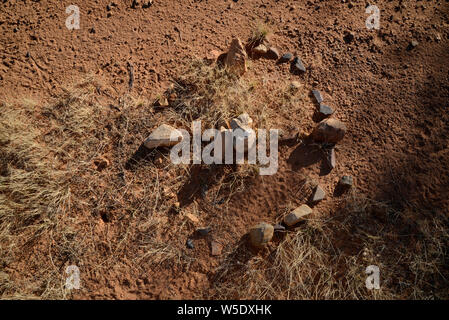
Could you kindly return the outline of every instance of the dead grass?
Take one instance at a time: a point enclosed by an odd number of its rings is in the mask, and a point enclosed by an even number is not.
[[[170,98],[170,106],[158,111],[144,99],[124,96],[114,108],[97,104],[96,96],[101,89],[102,83],[90,78],[72,87],[50,104],[43,106],[29,102],[0,105],[0,287],[1,298],[24,299],[39,298],[72,299],[75,293],[64,288],[66,266],[74,264],[89,276],[80,294],[84,297],[120,297],[108,287],[144,278],[149,266],[172,279],[195,263],[196,257],[186,250],[184,240],[192,233],[192,225],[184,216],[185,210],[201,210],[196,197],[187,197],[193,205],[176,206],[185,186],[202,184],[194,167],[189,165],[173,166],[164,150],[145,151],[141,144],[151,130],[164,122],[189,129],[193,120],[202,120],[204,127],[219,127],[235,116],[247,111],[253,117],[256,127],[268,128],[274,119],[296,113],[303,117],[304,91],[292,91],[288,82],[274,90],[268,89],[258,79],[244,78],[238,79],[222,70],[195,60],[183,75],[165,95]],[[448,244],[447,221],[438,216],[429,216],[411,207],[408,212],[395,210],[388,204],[372,201],[353,191],[336,214],[328,219],[311,219],[297,230],[275,240],[270,252],[254,255],[243,242],[220,264],[213,279],[214,298],[237,299],[448,299]],[[243,191],[258,175],[258,166],[225,166],[219,170],[211,166],[203,166],[214,201],[224,196],[225,208],[230,205],[234,195]],[[376,264],[381,269],[381,291],[365,289],[365,267]]]
[[[309,220],[296,231],[289,233],[272,248],[264,257],[250,254],[246,247],[240,248],[231,254],[218,271],[215,279],[217,298],[222,299],[449,299],[447,289],[449,272],[447,264],[449,237],[443,221],[435,217],[416,227],[406,218],[403,212],[394,211],[390,205],[369,200],[353,190],[336,216],[325,220]],[[365,285],[366,276],[365,269],[370,265],[377,265],[380,270],[380,290],[368,290]],[[415,211],[412,216],[416,218],[421,215]]]

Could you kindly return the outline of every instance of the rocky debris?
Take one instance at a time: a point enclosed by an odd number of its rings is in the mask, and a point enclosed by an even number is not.
[[[142,3],[142,8],[144,9],[148,8],[153,4],[153,0],[149,0],[151,1],[144,1],[143,5]]]
[[[354,34],[351,32],[345,32],[345,34],[343,38],[344,42],[348,44],[352,42],[355,38]]]
[[[292,62],[291,64],[291,68],[290,69],[291,73],[296,74],[300,74],[306,72],[306,70],[300,58],[299,57],[295,57]]]
[[[233,143],[235,149],[238,143],[238,142],[243,140],[244,150],[246,152],[251,148],[255,146],[256,140],[255,133],[251,128],[253,121],[246,112],[238,117],[231,120],[230,125],[233,132],[234,139]]]
[[[331,169],[335,168],[336,164],[335,148],[331,148],[329,152],[328,153],[328,162],[329,166]]]
[[[275,226],[274,224],[274,232],[285,232],[285,230],[286,230],[284,226],[280,224],[276,224]]]
[[[166,96],[165,95],[160,97],[155,101],[154,106],[157,107],[167,107],[169,106],[169,102]]]
[[[253,48],[252,51],[253,54],[261,56],[265,55],[268,51],[268,48],[263,44],[259,44],[259,45]]]
[[[199,220],[197,216],[193,214],[189,213],[186,213],[185,216],[186,217],[192,222],[195,224],[199,223]]]
[[[339,180],[338,187],[343,191],[345,191],[349,189],[353,186],[353,177],[351,176],[345,175]]]
[[[168,125],[164,124],[153,131],[149,136],[144,142],[145,147],[149,149],[160,147],[168,147],[172,146],[176,144],[182,140],[182,135],[180,131]]]
[[[318,185],[317,185],[314,192],[312,197],[312,201],[313,203],[317,203],[321,201],[325,198],[325,191]]]
[[[246,59],[247,61],[247,54],[243,45],[240,39],[234,38],[232,41],[229,49],[224,60],[224,65],[232,72],[239,76],[243,75],[247,70]]]
[[[276,48],[272,47],[270,47],[267,52],[266,55],[267,58],[270,59],[274,60],[278,60],[280,55],[278,50]]]
[[[267,244],[267,243],[272,239],[274,231],[274,227],[272,225],[265,223],[260,223],[252,227],[249,233],[249,239],[252,246],[256,248],[260,248]]]
[[[217,50],[214,49],[210,51],[206,54],[206,60],[213,61],[217,61],[220,56],[223,53]]]
[[[190,249],[194,249],[195,247],[192,239],[187,239],[186,244],[186,246]]]
[[[251,117],[246,113],[244,113],[239,116],[238,117],[231,120],[230,125],[231,129],[236,130],[234,129],[240,128],[244,128],[251,127],[253,123],[253,121]]]
[[[307,205],[304,204],[292,211],[291,213],[284,217],[284,223],[289,227],[293,226],[299,222],[304,219],[304,217],[312,213],[312,209]]]
[[[279,59],[279,63],[285,63],[290,62],[290,61],[293,57],[294,56],[290,53],[286,53]]]
[[[323,99],[321,94],[320,91],[316,90],[312,90],[312,93],[317,103],[320,104],[323,102]]]
[[[211,244],[211,252],[212,256],[217,256],[221,255],[223,247],[221,244],[215,241],[212,241]]]
[[[321,117],[326,118],[332,115],[334,111],[332,108],[327,105],[326,105],[322,103],[319,105],[319,109],[318,112]]]
[[[206,227],[208,228],[203,228],[197,229],[197,233],[201,236],[207,236],[211,231],[212,230],[211,227]]]
[[[312,138],[318,142],[337,143],[342,140],[347,130],[346,125],[339,120],[330,118],[322,121],[317,126],[312,133]]]
[[[413,49],[419,45],[419,42],[415,40],[412,40],[409,44],[407,48],[408,52],[409,51]]]
[[[296,81],[292,81],[290,85],[290,87],[289,87],[291,92],[296,92],[301,88],[301,84],[300,83]]]

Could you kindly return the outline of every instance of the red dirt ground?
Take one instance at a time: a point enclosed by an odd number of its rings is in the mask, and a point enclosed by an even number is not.
[[[280,79],[300,80],[308,92],[313,88],[319,88],[336,109],[335,117],[347,123],[348,131],[343,141],[337,148],[337,167],[329,174],[322,174],[321,162],[303,163],[302,152],[285,146],[281,148],[280,170],[276,175],[264,178],[251,187],[251,196],[236,196],[229,214],[233,216],[232,224],[225,225],[216,235],[223,243],[225,252],[230,250],[245,233],[249,226],[262,220],[274,221],[282,203],[301,203],[293,191],[304,173],[313,178],[331,195],[339,178],[346,174],[353,175],[358,190],[376,200],[389,202],[398,207],[412,205],[435,214],[447,215],[449,206],[449,117],[448,113],[449,81],[449,5],[447,1],[375,1],[381,12],[380,30],[368,30],[365,26],[367,1],[270,1],[266,0],[230,1],[154,1],[152,7],[131,9],[131,1],[117,1],[110,11],[105,10],[110,1],[5,1],[0,6],[0,100],[7,101],[29,96],[41,102],[62,92],[62,87],[87,73],[98,74],[111,83],[102,93],[104,103],[114,102],[128,90],[127,62],[134,65],[135,82],[131,94],[148,98],[154,97],[166,88],[170,80],[178,76],[181,63],[195,57],[204,58],[210,50],[225,51],[235,35],[246,41],[258,21],[273,25],[272,43],[283,53],[290,52],[301,57],[307,69],[305,76],[292,76],[286,67],[264,59],[254,62],[252,73],[275,83]],[[220,258],[210,256],[208,246],[206,242],[190,253],[197,262],[188,270],[147,270],[145,276],[127,268],[125,258],[120,269],[111,271],[108,277],[90,275],[84,284],[88,289],[75,294],[74,298],[192,298],[214,295],[210,283],[212,271],[220,265]],[[65,8],[71,4],[79,5],[81,12],[81,29],[69,31],[65,26]],[[315,207],[319,215],[332,215],[336,202],[324,202]],[[214,209],[204,205],[211,214],[207,218],[208,224],[221,224],[212,214]],[[354,39],[350,44],[344,41],[345,32],[352,32]],[[112,227],[105,240],[118,236]],[[412,39],[419,42],[417,47],[407,50]],[[310,97],[309,114],[314,106]],[[178,240],[181,247],[186,242],[183,238]],[[297,120],[293,116],[287,123]]]

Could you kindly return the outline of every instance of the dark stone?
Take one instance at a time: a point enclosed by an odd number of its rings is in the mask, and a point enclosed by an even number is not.
[[[344,35],[343,39],[347,44],[351,43],[354,39],[355,38],[353,33],[349,32],[346,32],[345,37]]]
[[[330,107],[321,103],[320,102],[319,112],[322,117],[328,117],[333,114],[334,110]]]
[[[282,225],[281,224],[277,224],[275,225],[274,226],[274,232],[285,232],[286,228]]]
[[[306,70],[300,58],[299,57],[295,57],[292,62],[291,64],[291,68],[290,69],[293,74],[300,74],[306,72]]]
[[[267,58],[270,59],[276,60],[279,59],[279,53],[277,49],[273,47],[270,47],[267,52],[266,55]]]
[[[209,227],[205,228],[202,228],[197,230],[197,233],[202,236],[205,236],[209,234],[211,230],[211,228]]]
[[[317,103],[320,104],[323,102],[323,99],[320,92],[317,90],[312,90],[312,92],[315,98]]]
[[[279,59],[279,63],[286,63],[290,61],[293,57],[294,56],[290,53],[286,53]]]
[[[195,246],[194,245],[193,240],[189,239],[187,239],[186,244],[189,249],[194,249]]]

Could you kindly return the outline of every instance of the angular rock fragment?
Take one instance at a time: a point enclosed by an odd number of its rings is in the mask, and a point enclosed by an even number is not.
[[[312,93],[314,97],[315,98],[317,103],[320,104],[323,102],[323,99],[321,94],[320,91],[316,90],[312,90]]]
[[[168,147],[172,146],[176,144],[182,140],[182,135],[180,131],[168,125],[164,124],[153,131],[149,136],[144,142],[145,147],[151,149],[159,147]]]
[[[334,110],[329,106],[322,103],[321,103],[318,110],[319,114],[322,118],[326,118],[330,116],[334,113]]]
[[[229,68],[230,71],[239,76],[243,75],[247,70],[246,59],[247,61],[247,54],[243,45],[242,44],[240,39],[234,38],[231,43],[230,48],[224,59],[224,65]]]
[[[255,247],[256,248],[260,248],[267,244],[272,238],[273,236],[274,231],[274,227],[272,225],[265,223],[260,223],[251,228],[250,232],[249,233],[249,238],[251,245]]]
[[[221,244],[215,241],[212,241],[211,244],[211,252],[212,256],[216,256],[221,255],[222,251],[222,247],[223,248]]]
[[[344,123],[339,120],[330,118],[322,121],[317,126],[312,133],[312,137],[315,141],[319,142],[336,143],[343,139],[347,129]]]
[[[261,44],[257,46],[252,49],[252,53],[256,55],[264,55],[268,52],[268,48],[263,44]]]
[[[295,57],[292,62],[291,64],[291,68],[290,69],[291,73],[296,74],[300,74],[306,72],[306,69],[303,64],[300,58],[299,57]]]
[[[315,189],[315,190],[312,197],[312,201],[313,203],[317,203],[321,201],[325,198],[325,191],[318,185]]]
[[[292,211],[291,213],[284,217],[284,221],[285,225],[289,226],[289,227],[294,225],[304,219],[304,217],[312,213],[312,209],[308,206],[304,204]]]
[[[270,47],[267,52],[266,55],[267,58],[270,59],[275,60],[279,59],[279,52],[276,48],[272,47]]]
[[[286,63],[290,61],[293,57],[294,56],[290,53],[285,53],[279,60],[278,62],[281,63]]]
[[[342,188],[345,189],[350,189],[352,187],[353,183],[353,178],[354,177],[345,175],[340,180],[338,185]]]

